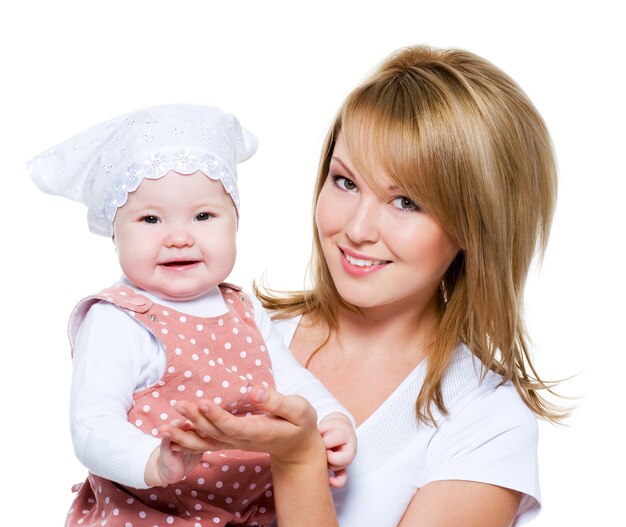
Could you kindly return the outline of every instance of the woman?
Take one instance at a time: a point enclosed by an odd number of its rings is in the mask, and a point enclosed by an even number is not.
[[[524,93],[507,75],[480,57],[464,51],[432,49],[419,46],[398,51],[381,64],[374,74],[348,96],[332,127],[325,145],[315,192],[315,230],[311,290],[281,296],[260,294],[265,307],[275,311],[276,325],[298,360],[309,368],[355,417],[360,450],[348,471],[348,484],[333,495],[340,525],[500,526],[519,525],[534,516],[541,507],[536,464],[537,416],[554,421],[565,415],[541,395],[551,388],[537,376],[531,360],[522,314],[524,281],[536,249],[545,249],[556,197],[556,168],[550,140],[542,119]],[[275,437],[284,437],[272,422],[234,423],[214,408],[203,414],[190,405],[182,405],[201,436],[209,435],[238,447],[257,448],[268,428]],[[274,395],[282,406],[282,416],[299,423],[296,409],[302,403]],[[302,525],[305,507],[280,516],[281,525]],[[277,505],[287,502],[279,489],[297,495],[298,482],[284,486],[280,476],[276,493]],[[202,446],[202,438],[180,433],[173,438],[191,449]],[[293,474],[306,473],[299,464]]]

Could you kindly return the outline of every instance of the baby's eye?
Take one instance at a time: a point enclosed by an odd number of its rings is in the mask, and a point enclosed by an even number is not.
[[[155,216],[151,215],[147,215],[142,218],[142,221],[149,224],[156,224],[160,222],[159,218]]]
[[[414,201],[407,197],[403,196],[400,196],[393,199],[392,202],[393,206],[402,211],[419,210],[418,205]]]
[[[336,185],[343,190],[350,191],[356,190],[357,188],[356,184],[351,180],[343,176],[335,175],[337,176],[333,176],[333,180]]]
[[[196,221],[205,221],[209,220],[212,216],[210,213],[206,212],[203,212],[196,215],[195,218]]]

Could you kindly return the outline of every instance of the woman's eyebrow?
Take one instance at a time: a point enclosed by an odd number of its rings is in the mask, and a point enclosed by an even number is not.
[[[352,171],[340,158],[334,156],[330,159],[336,162],[341,165],[346,172],[352,177],[354,177],[354,175]]]
[[[333,156],[332,155],[331,160],[336,162],[342,166],[344,170],[348,173],[350,177],[355,178],[354,174],[340,158]],[[389,192],[397,192],[401,190],[399,186],[392,182],[387,186],[386,190]]]

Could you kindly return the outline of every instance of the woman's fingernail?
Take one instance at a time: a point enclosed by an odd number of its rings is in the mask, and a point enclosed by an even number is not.
[[[267,392],[262,388],[254,388],[252,392],[252,397],[255,402],[259,403],[263,403],[267,398]]]

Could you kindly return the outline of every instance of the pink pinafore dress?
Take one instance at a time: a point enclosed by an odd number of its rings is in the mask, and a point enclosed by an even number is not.
[[[222,283],[220,289],[229,311],[217,317],[204,318],[188,315],[158,304],[130,288],[122,285],[108,289],[79,303],[70,320],[70,336],[74,333],[90,306],[99,300],[111,302],[131,315],[161,342],[167,354],[166,371],[158,384],[135,393],[133,404],[128,413],[128,421],[147,434],[156,435],[159,426],[179,417],[172,407],[177,400],[211,399],[235,414],[255,411],[247,401],[247,388],[252,385],[274,386],[270,360],[262,337],[255,324],[251,304],[238,287]],[[86,481],[80,486],[67,518],[66,526],[131,527],[212,527],[228,525],[271,526],[275,514],[271,481],[269,455],[236,451],[221,451],[204,454],[202,461],[184,480],[167,486],[141,490],[123,486],[90,473]]]

